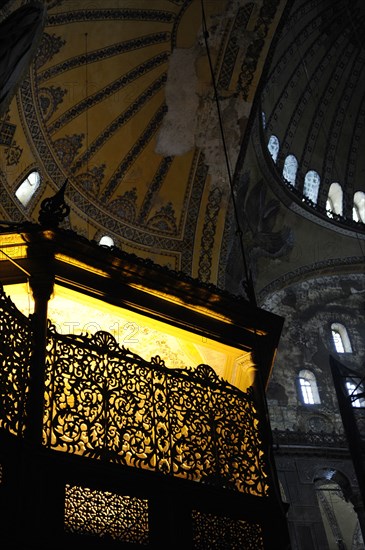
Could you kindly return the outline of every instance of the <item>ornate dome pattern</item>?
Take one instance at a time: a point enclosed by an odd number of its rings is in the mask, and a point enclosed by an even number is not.
[[[365,96],[364,92],[365,74],[365,52],[364,43],[365,11],[363,2],[357,1],[338,0],[333,2],[299,1],[293,3],[274,52],[262,98],[262,110],[265,114],[264,140],[270,145],[274,135],[278,141],[277,159],[272,155],[279,175],[287,184],[294,196],[333,222],[351,227],[358,231],[364,230],[365,212],[358,216],[353,211],[355,193],[365,191],[365,166],[362,152],[365,147]],[[335,209],[328,199],[332,183],[340,184],[343,194],[341,207]],[[289,157],[294,157],[298,165],[294,178],[288,180],[284,165]],[[316,182],[311,176],[316,173]]]

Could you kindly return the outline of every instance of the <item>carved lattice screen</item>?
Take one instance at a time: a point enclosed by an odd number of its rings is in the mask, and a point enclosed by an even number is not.
[[[32,333],[30,320],[22,314],[5,294],[1,285],[0,290],[0,394],[1,398],[0,409],[0,428],[5,430],[15,435],[23,434],[25,427],[25,418],[26,402],[29,384],[29,371],[32,346]]]
[[[194,369],[168,369],[158,355],[148,362],[118,344],[110,333],[98,332],[94,336],[60,335],[51,327],[49,333],[46,370],[45,397],[44,444],[54,449],[110,461],[124,465],[152,470],[188,479],[213,483],[253,495],[263,496],[269,493],[264,453],[259,430],[259,419],[254,405],[253,392],[244,393],[219,378],[209,366],[201,365]]]
[[[66,485],[65,492],[65,530],[70,533],[95,535],[99,537],[109,537],[114,540],[143,545],[148,545],[149,539],[148,500],[121,495],[106,491],[94,490],[84,487]]]
[[[193,548],[197,550],[205,550],[208,548],[218,548],[222,549],[227,548],[231,550],[264,550],[264,545],[261,526],[256,523],[252,523],[242,520],[208,514],[194,510],[192,513],[193,527]]]

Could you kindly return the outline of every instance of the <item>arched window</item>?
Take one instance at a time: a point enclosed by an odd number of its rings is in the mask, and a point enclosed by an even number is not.
[[[292,185],[294,186],[295,184],[296,177],[298,166],[298,162],[295,156],[291,154],[286,157],[284,164],[283,171],[282,175],[284,179]]]
[[[264,130],[266,127],[266,116],[264,111],[262,111],[262,123]]]
[[[356,191],[354,195],[353,210],[353,218],[355,221],[365,223],[365,193],[360,191]]]
[[[110,247],[114,246],[114,242],[112,238],[110,236],[106,235],[105,235],[101,237],[99,241],[99,245],[102,245]]]
[[[326,468],[318,472],[314,479],[315,488],[319,506],[320,514],[318,520],[322,519],[323,524],[328,544],[326,548],[339,550],[340,549],[352,549],[364,547],[358,518],[353,506],[352,499],[353,495],[351,485],[349,481],[342,473],[331,468]]]
[[[320,181],[320,177],[318,173],[313,170],[309,170],[305,176],[303,192],[304,196],[311,200],[316,205],[318,196]]]
[[[320,404],[320,399],[318,389],[315,376],[310,370],[304,369],[299,372],[299,376],[298,378],[302,401],[306,404]]]
[[[346,381],[346,387],[348,394],[350,397],[352,406],[358,408],[365,408],[365,394],[364,387],[359,379],[352,378]]]
[[[337,353],[351,353],[352,349],[350,341],[347,330],[344,325],[336,322],[331,324],[331,329],[332,337],[334,344]]]
[[[271,155],[274,162],[276,163],[280,145],[279,146],[279,141],[277,137],[275,135],[271,135],[269,139],[268,145],[268,149]]]
[[[331,218],[333,213],[338,215],[342,215],[343,211],[343,193],[341,185],[335,182],[331,184],[329,190],[326,205],[327,216]]]
[[[38,171],[32,171],[24,181],[20,184],[15,193],[15,195],[20,202],[25,208],[27,206],[30,200],[38,188],[40,184],[40,175]]]

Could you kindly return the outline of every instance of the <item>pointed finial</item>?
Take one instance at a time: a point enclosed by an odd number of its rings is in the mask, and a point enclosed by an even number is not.
[[[54,196],[44,199],[41,204],[41,207],[38,219],[39,223],[43,226],[57,228],[62,221],[67,217],[70,211],[70,207],[65,203],[64,196],[65,191],[68,180],[67,178],[64,183],[57,193]]]

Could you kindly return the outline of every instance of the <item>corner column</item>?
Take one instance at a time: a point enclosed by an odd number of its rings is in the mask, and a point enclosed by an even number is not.
[[[36,446],[42,446],[44,395],[45,371],[46,356],[47,334],[48,302],[53,292],[55,275],[54,264],[54,251],[53,242],[42,240],[37,242],[30,242],[28,245],[28,258],[30,262],[30,274],[31,272],[30,284],[34,299],[35,306],[32,318],[33,333],[34,337],[33,344],[34,345],[30,369],[30,384],[26,436],[29,442]]]

